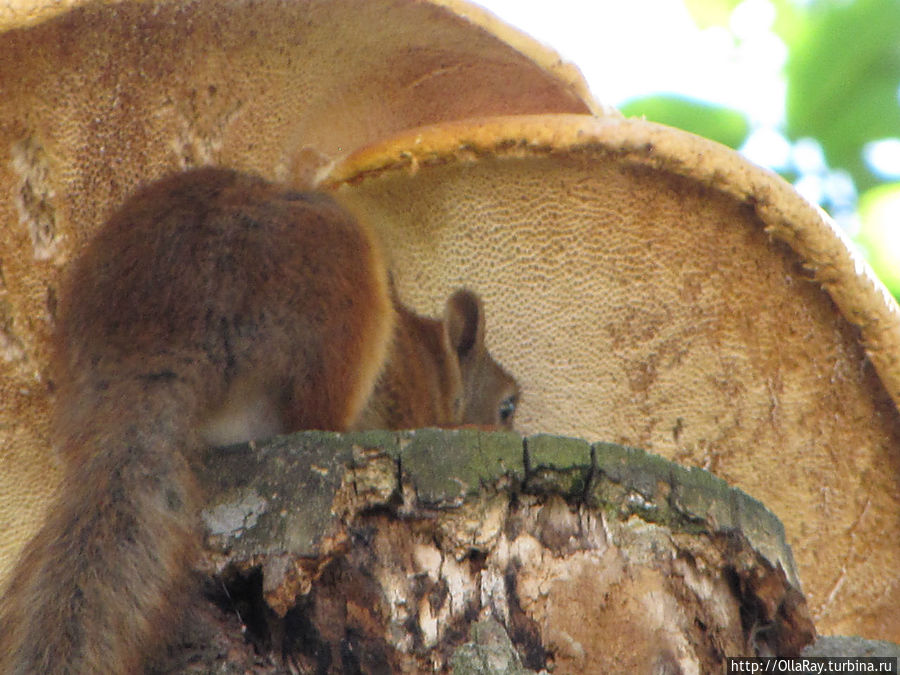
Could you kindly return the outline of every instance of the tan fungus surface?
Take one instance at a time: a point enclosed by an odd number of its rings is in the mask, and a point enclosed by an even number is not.
[[[465,282],[485,296],[490,347],[525,385],[519,428],[634,445],[708,469],[763,501],[785,524],[819,631],[900,640],[900,416],[891,395],[899,393],[897,305],[852,257],[818,211],[803,201],[787,184],[714,143],[652,123],[547,115],[512,119],[471,121],[412,131],[357,153],[333,173],[337,196],[360,215],[379,225],[392,251],[400,295],[429,312],[450,289]]]
[[[9,3],[0,6],[0,263],[0,527],[0,585],[22,542],[29,536],[56,480],[56,467],[46,438],[50,385],[45,368],[59,272],[108,212],[140,183],[176,169],[205,164],[219,164],[256,171],[268,177],[305,186],[316,171],[360,145],[407,127],[461,117],[519,112],[586,112],[594,107],[577,72],[541,46],[460,2],[437,4],[410,0],[300,0],[251,3],[227,0],[197,2]],[[527,56],[509,45],[530,50]]]
[[[430,312],[451,287],[467,282],[486,297],[491,346],[525,384],[522,428],[630,443],[709,469],[761,499],[784,520],[820,630],[899,640],[900,421],[894,401],[899,400],[897,309],[857,267],[825,222],[786,185],[714,144],[648,123],[545,116],[425,129],[364,151],[332,175],[355,179],[337,192],[351,207],[379,222],[393,249],[400,293]],[[50,385],[44,370],[59,271],[105,214],[139,183],[173,169],[214,162],[304,185],[358,147],[409,127],[475,116],[596,110],[577,74],[529,40],[456,0],[304,0],[253,4],[213,0],[202,3],[146,2],[86,3],[46,21],[69,4],[5,4],[0,11],[0,148],[0,375],[0,531],[0,580],[41,513],[57,475],[45,434]]]

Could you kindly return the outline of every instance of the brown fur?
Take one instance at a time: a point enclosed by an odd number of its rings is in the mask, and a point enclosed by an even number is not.
[[[109,221],[73,265],[62,291],[55,360],[57,387],[56,441],[66,466],[57,501],[43,529],[27,547],[0,607],[0,674],[137,673],[148,654],[163,645],[190,583],[189,569],[198,552],[197,511],[201,500],[192,481],[191,462],[205,446],[299,429],[395,428],[473,424],[508,428],[518,393],[515,382],[492,360],[483,345],[483,311],[476,295],[460,290],[448,301],[444,322],[419,317],[395,302],[375,237],[326,196],[288,191],[252,176],[222,169],[201,169],[167,178],[136,193]]]

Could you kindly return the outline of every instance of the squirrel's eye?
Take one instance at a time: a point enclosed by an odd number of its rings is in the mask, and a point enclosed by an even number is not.
[[[502,425],[507,426],[511,425],[517,406],[517,395],[512,395],[502,400],[498,408],[499,420]]]

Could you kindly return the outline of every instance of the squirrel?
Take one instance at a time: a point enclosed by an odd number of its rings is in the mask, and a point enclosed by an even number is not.
[[[0,674],[135,674],[161,646],[190,588],[191,566],[200,554],[199,511],[202,499],[191,467],[205,448],[302,429],[342,430],[474,425],[510,429],[520,391],[515,381],[490,355],[484,346],[484,312],[477,294],[459,289],[447,301],[442,320],[421,317],[399,304],[375,234],[326,194],[295,191],[250,174],[222,168],[202,168],[174,174],[138,190],[112,215],[71,265],[61,287],[52,363],[55,381],[53,440],[64,462],[63,480],[44,526],[26,547],[0,605]]]

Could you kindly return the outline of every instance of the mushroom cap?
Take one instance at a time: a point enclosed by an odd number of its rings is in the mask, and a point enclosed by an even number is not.
[[[763,501],[784,523],[819,630],[896,640],[900,634],[898,528],[900,517],[900,367],[900,311],[863,261],[854,257],[827,216],[801,198],[787,182],[712,141],[647,121],[577,115],[537,115],[460,121],[412,130],[354,153],[323,182],[350,209],[379,228],[392,254],[399,295],[423,312],[436,312],[440,298],[462,283],[475,289],[485,300],[488,346],[519,379],[524,391],[516,426],[522,431],[565,434],[641,447],[683,463],[704,467]]]
[[[107,214],[139,184],[176,169],[211,163],[246,169],[303,187],[319,180],[350,208],[375,223],[390,246],[400,295],[420,310],[434,314],[449,290],[465,283],[486,299],[489,345],[524,384],[520,428],[635,444],[687,464],[701,465],[764,501],[784,522],[819,629],[900,641],[898,526],[900,520],[899,310],[864,264],[854,258],[826,217],[780,180],[714,143],[663,126],[622,118],[591,100],[580,76],[553,53],[468,4],[451,0],[299,0],[289,3],[202,2],[18,3],[0,14],[0,185],[10,198],[0,201],[0,342],[0,521],[11,524],[0,544],[0,582],[42,515],[57,479],[47,424],[52,395],[45,366],[60,271]]]
[[[59,476],[48,438],[48,413],[52,397],[46,367],[60,271],[99,224],[138,185],[177,169],[213,163],[253,171],[303,188],[314,175],[359,146],[408,127],[470,116],[533,112],[599,112],[577,70],[561,62],[553,52],[466,3],[411,0],[293,0],[289,2],[126,0],[117,2],[15,2],[0,7],[0,188],[5,197],[0,204],[0,335],[0,522],[9,524],[0,540],[0,586],[23,543],[32,535]]]

